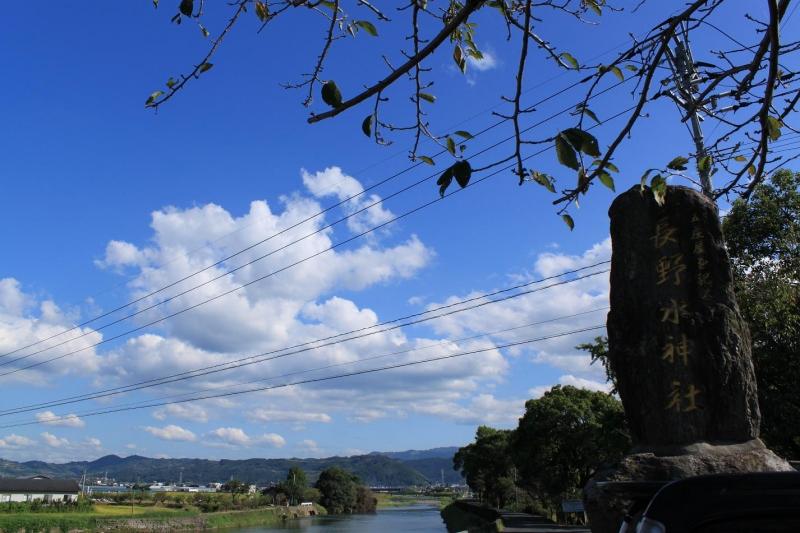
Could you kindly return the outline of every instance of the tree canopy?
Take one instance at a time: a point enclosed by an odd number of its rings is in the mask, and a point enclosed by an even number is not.
[[[454,458],[454,467],[462,471],[468,484],[480,499],[498,507],[506,506],[520,487],[532,499],[551,511],[558,509],[562,499],[578,496],[591,475],[601,466],[619,461],[632,444],[626,428],[622,404],[609,394],[566,386],[556,385],[540,398],[526,402],[526,411],[515,430],[502,430],[481,426],[477,430],[474,442],[459,449]]]
[[[790,458],[800,458],[800,396],[797,392],[797,385],[800,381],[800,174],[782,170],[756,188],[750,202],[736,201],[722,224],[732,261],[737,299],[742,313],[750,328],[760,407],[762,412],[762,437],[773,450]]]
[[[208,39],[206,51],[181,73],[166,77],[163,88],[151,92],[144,105],[157,110],[190,84],[209,75],[225,38],[241,26],[263,33],[293,14],[308,17],[304,28],[320,45],[318,57],[298,58],[310,66],[297,82],[288,81],[298,73],[276,73],[286,88],[303,91],[302,104],[311,109],[308,123],[321,122],[357,108],[362,133],[380,145],[407,134],[410,160],[433,165],[437,156],[446,159],[438,185],[443,195],[454,180],[464,188],[474,174],[498,167],[514,173],[520,183],[535,182],[557,195],[553,201],[568,226],[574,225],[568,209],[597,182],[613,190],[618,169],[614,155],[658,100],[671,100],[677,107],[680,120],[693,126],[696,152],[674,156],[650,169],[624,169],[627,174],[643,172],[641,182],[649,181],[656,198],[663,201],[667,180],[673,177],[702,185],[707,194],[715,198],[733,193],[749,197],[761,180],[785,160],[768,149],[790,125],[790,117],[800,97],[789,57],[800,50],[800,41],[782,39],[780,31],[791,0],[766,0],[759,16],[749,12],[746,5],[728,0],[692,0],[679,6],[664,2],[660,19],[642,34],[629,34],[630,43],[607,61],[583,61],[572,52],[569,39],[560,42],[551,37],[569,26],[596,25],[627,10],[635,13],[647,2],[630,3],[598,0],[410,0],[392,9],[366,0],[236,0],[221,8],[201,0],[152,1],[156,8],[163,4],[174,23],[197,25],[196,39]],[[466,150],[474,134],[463,130],[443,131],[429,120],[430,109],[443,94],[436,94],[429,73],[437,66],[430,57],[440,49],[446,50],[458,70],[466,73],[470,61],[481,61],[485,55],[476,42],[488,34],[511,41],[516,51],[514,75],[507,94],[498,95],[505,108],[494,114],[511,132],[513,147],[488,165],[474,168]],[[574,125],[550,135],[525,125],[525,119],[537,109],[525,96],[525,83],[546,61],[574,75],[574,83],[585,90],[574,102]],[[353,39],[369,47],[375,38],[397,50],[392,54],[375,54],[374,65],[363,65],[360,79],[343,78],[325,68],[344,42]],[[634,105],[618,114],[626,120],[609,138],[597,139],[589,130],[613,116],[613,111],[596,107],[596,97],[608,91],[629,91]],[[557,178],[529,167],[528,159],[539,145],[553,146],[558,162],[569,170]],[[736,37],[718,25],[734,17],[745,20],[751,31]],[[423,138],[438,145],[436,154],[421,151]],[[716,43],[706,49],[689,51],[690,35],[693,42]],[[700,129],[702,119],[715,123],[703,141]],[[710,177],[719,170],[725,176],[714,189]]]
[[[621,459],[631,446],[631,440],[626,428],[624,411],[620,402],[609,394],[571,387],[556,385],[539,399],[528,400],[526,410],[514,435],[512,451],[522,482],[528,489],[549,499],[551,504],[557,505],[562,498],[579,496],[583,487],[600,466],[612,464]]]
[[[369,489],[362,484],[357,476],[339,467],[331,467],[322,471],[314,487],[319,491],[320,504],[325,507],[328,512],[334,514],[365,513],[375,512],[377,502]]]

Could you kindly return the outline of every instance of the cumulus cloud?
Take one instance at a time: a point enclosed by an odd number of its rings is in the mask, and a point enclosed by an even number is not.
[[[470,68],[483,72],[494,69],[498,66],[498,61],[494,54],[491,51],[485,50],[482,53],[482,58],[478,59],[471,56],[467,56],[467,61]]]
[[[277,448],[283,447],[286,443],[285,439],[282,436],[275,433],[268,433],[254,437],[249,436],[243,429],[234,427],[220,427],[210,432],[207,436],[211,444],[220,444],[239,447],[266,446]]]
[[[11,434],[5,437],[0,438],[0,449],[16,449],[33,446],[35,443],[32,439],[22,436],[14,434]]]
[[[155,419],[163,421],[170,417],[191,421],[204,423],[209,420],[209,416],[207,410],[196,403],[183,403],[179,404],[171,404],[158,409],[151,414]]]
[[[80,428],[85,427],[85,422],[78,415],[74,414],[56,415],[58,414],[48,410],[41,412],[35,414],[37,421],[46,425],[67,427]]]
[[[174,441],[184,441],[191,442],[196,441],[196,435],[191,431],[176,425],[169,425],[162,427],[158,427],[148,426],[144,428],[145,431],[158,438],[163,440]]]
[[[65,312],[51,300],[26,292],[19,281],[14,278],[2,278],[0,282],[0,353],[15,352],[12,360],[6,361],[10,365],[3,370],[8,370],[31,362],[27,358],[14,363],[13,358],[20,357],[47,346],[39,345],[26,351],[23,347],[60,334],[74,326],[75,317]],[[5,378],[9,381],[24,382],[35,385],[46,385],[52,378],[65,375],[91,375],[100,367],[100,359],[92,347],[69,356],[69,364],[53,365],[45,365],[23,372],[18,372]],[[89,328],[80,328],[63,337],[58,337],[52,342],[65,343],[58,348],[59,352],[46,352],[47,355],[70,352],[80,349],[100,341],[103,335]]]
[[[69,446],[69,441],[65,438],[61,438],[48,432],[42,432],[41,435],[43,442],[48,446],[55,448],[59,448]]]
[[[588,390],[609,393],[613,387],[609,382],[604,382],[578,377],[571,374],[567,374],[559,377],[557,384],[563,385],[567,385]],[[538,386],[530,389],[529,392],[532,398],[540,398],[546,392],[550,390],[553,385],[547,386]]]
[[[300,410],[300,411],[289,409],[275,409],[257,408],[250,411],[247,415],[249,419],[259,422],[285,422],[308,423],[329,423],[333,420],[330,415],[320,412],[311,412]]]
[[[471,399],[466,405],[451,401],[418,402],[411,405],[410,409],[418,413],[432,415],[459,423],[472,425],[485,424],[497,426],[513,426],[524,413],[524,407],[525,399],[500,400],[489,394],[479,394]]]

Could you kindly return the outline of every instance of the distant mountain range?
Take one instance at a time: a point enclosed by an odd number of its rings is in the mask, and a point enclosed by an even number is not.
[[[0,459],[0,477],[27,477],[35,475],[80,479],[86,471],[88,477],[102,477],[106,475],[120,482],[175,482],[182,476],[184,482],[201,484],[225,481],[232,478],[255,484],[266,484],[284,480],[290,467],[298,466],[305,470],[313,483],[321,471],[331,466],[339,466],[356,474],[367,484],[373,486],[401,486],[438,484],[444,476],[445,483],[459,483],[463,480],[460,474],[452,469],[452,459],[458,447],[447,447],[428,450],[410,450],[402,452],[374,452],[366,455],[315,459],[255,459],[233,460],[183,459],[155,459],[135,455],[124,457],[113,455],[104,456],[94,461],[82,461],[59,464],[40,461],[17,462]]]

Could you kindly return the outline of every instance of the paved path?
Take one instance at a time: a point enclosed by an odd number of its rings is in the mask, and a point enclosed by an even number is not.
[[[563,532],[584,533],[590,533],[590,529],[579,526],[571,526],[554,524],[553,522],[542,516],[500,510],[499,513],[504,525],[503,532],[516,533],[559,533]]]

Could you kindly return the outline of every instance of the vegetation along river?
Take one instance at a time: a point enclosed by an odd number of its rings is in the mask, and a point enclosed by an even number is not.
[[[259,527],[230,530],[239,533],[257,533],[296,530],[306,532],[346,532],[359,533],[383,531],[424,532],[445,532],[446,528],[440,514],[439,508],[431,505],[413,505],[413,506],[379,509],[376,514],[356,515],[342,515],[311,517],[288,521],[284,526]]]

